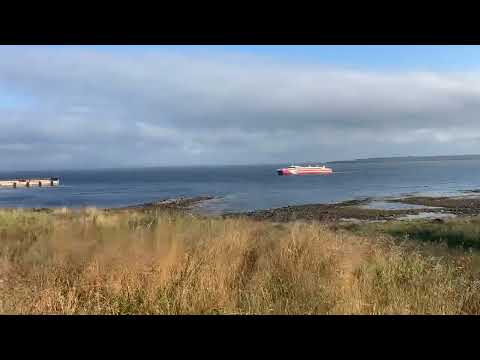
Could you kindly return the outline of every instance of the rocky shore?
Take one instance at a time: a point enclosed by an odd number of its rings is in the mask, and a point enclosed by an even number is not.
[[[409,197],[381,200],[384,202],[403,206],[407,204],[417,206],[412,208],[385,209],[375,208],[375,203],[378,199],[369,198],[330,204],[317,204],[295,205],[278,208],[257,210],[248,212],[225,213],[219,216],[227,218],[245,217],[260,221],[287,222],[298,220],[332,223],[343,221],[378,221],[382,222],[402,219],[410,219],[427,214],[429,218],[439,221],[443,218],[449,216],[464,217],[480,215],[480,197]],[[190,212],[198,205],[206,201],[216,199],[212,196],[199,196],[186,198],[166,199],[153,202],[118,208],[103,209],[107,212],[138,211],[143,212],[161,211]],[[54,209],[32,209],[35,211],[50,212]],[[202,211],[194,211],[198,215],[202,215]]]
[[[224,218],[243,216],[257,220],[267,220],[275,222],[287,222],[297,220],[328,222],[336,222],[344,220],[375,221],[382,221],[397,220],[401,218],[411,218],[417,215],[428,214],[433,220],[442,221],[443,218],[449,215],[456,216],[473,216],[480,215],[480,199],[464,198],[430,197],[409,197],[397,199],[385,200],[387,202],[423,206],[426,208],[399,209],[390,210],[361,207],[372,202],[372,199],[355,200],[332,204],[312,204],[293,206],[289,206],[280,208],[254,211],[242,213],[232,213],[223,215]]]
[[[462,197],[409,197],[405,198],[390,200],[392,202],[397,202],[406,204],[419,205],[431,207],[436,207],[440,208],[444,211],[450,213],[460,216],[476,215],[480,215],[480,198]]]
[[[196,196],[198,197],[181,198],[171,199],[167,199],[154,202],[135,205],[125,207],[116,209],[109,209],[112,210],[135,210],[143,212],[155,210],[189,210],[194,206],[199,204],[205,201],[215,199],[211,196]]]
[[[329,223],[341,221],[390,221],[405,218],[414,218],[428,213],[430,218],[439,221],[446,216],[473,216],[480,215],[480,198],[462,197],[403,197],[405,198],[388,199],[382,201],[394,204],[408,204],[422,207],[405,209],[380,209],[365,207],[376,199],[369,198],[353,200],[331,204],[310,204],[289,206],[278,208],[258,210],[247,212],[225,213],[220,216],[223,218],[245,217],[260,221],[287,222],[298,220],[325,222]],[[188,212],[203,202],[214,199],[212,196],[198,196],[196,197],[161,200],[154,202],[130,206],[119,209],[110,209],[114,211],[133,210],[144,212],[157,211],[175,211]]]
[[[297,220],[301,220],[327,222],[335,222],[344,219],[373,220],[392,220],[399,216],[411,214],[417,214],[418,210],[411,209],[393,210],[368,209],[359,207],[370,202],[370,198],[363,200],[355,200],[332,204],[313,204],[293,206],[289,206],[280,208],[254,211],[245,213],[239,213],[225,214],[224,217],[231,217],[244,216],[258,220],[268,220],[276,222],[287,222]]]

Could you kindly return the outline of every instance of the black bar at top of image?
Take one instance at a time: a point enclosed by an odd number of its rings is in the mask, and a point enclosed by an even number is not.
[[[19,13],[4,9],[0,23],[0,44],[57,44],[62,45],[131,44],[220,45],[269,45],[348,44],[369,45],[406,44],[431,45],[480,44],[480,29],[474,16],[475,12],[466,12],[461,15],[455,13],[454,9],[448,9],[448,17],[440,17],[432,9],[421,14],[417,5],[415,9],[404,8],[384,9],[381,14],[377,6],[370,9],[348,5],[335,9],[323,4],[317,8],[304,8],[273,6],[266,9],[231,6],[223,13],[185,6],[181,11],[168,9],[163,5],[157,9],[129,9],[121,15],[119,7],[108,11],[97,9],[74,9],[67,14],[27,12],[21,12],[22,22],[14,15]]]

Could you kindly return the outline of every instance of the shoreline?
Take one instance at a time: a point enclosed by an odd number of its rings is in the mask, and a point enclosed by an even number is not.
[[[445,197],[409,196],[400,198],[368,198],[360,200],[353,200],[330,204],[311,204],[299,205],[240,213],[224,214],[224,218],[240,216],[245,216],[257,220],[269,220],[277,222],[286,222],[300,220],[328,222],[351,221],[393,221],[400,220],[431,219],[435,221],[441,221],[445,218],[452,217],[467,217],[480,215],[480,198],[464,197]],[[417,208],[393,209],[368,208],[364,206],[375,202],[383,202],[393,204],[412,205]]]
[[[292,205],[283,207],[240,212],[225,212],[218,214],[212,214],[202,210],[199,206],[207,201],[222,198],[211,196],[199,196],[164,199],[147,203],[111,208],[96,208],[102,211],[111,212],[138,211],[142,212],[163,211],[186,212],[191,214],[193,210],[197,216],[208,217],[232,218],[245,217],[260,221],[287,222],[299,220],[308,221],[315,221],[327,223],[338,222],[362,222],[408,220],[423,219],[441,221],[446,218],[453,217],[468,217],[480,215],[480,196],[471,196],[480,191],[476,190],[465,192],[463,196],[452,197],[442,196],[413,196],[385,198],[386,197],[357,199],[333,203],[315,203],[299,205]],[[81,211],[83,209],[94,208],[94,206],[87,206],[82,208],[70,208],[66,207],[52,208],[2,208],[2,210],[24,210],[36,212],[52,212],[59,209],[65,209]],[[387,208],[375,207],[375,204],[388,204]]]

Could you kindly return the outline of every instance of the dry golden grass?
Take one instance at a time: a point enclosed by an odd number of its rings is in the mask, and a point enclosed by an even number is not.
[[[385,237],[360,237],[344,231],[332,232],[322,225],[296,223],[279,225],[242,219],[203,219],[186,215],[142,213],[134,212],[106,213],[92,208],[76,213],[64,209],[48,213],[25,211],[0,211],[0,313],[43,314],[479,314],[480,310],[479,256],[475,253],[448,255],[447,250],[429,252],[425,245],[397,244]]]

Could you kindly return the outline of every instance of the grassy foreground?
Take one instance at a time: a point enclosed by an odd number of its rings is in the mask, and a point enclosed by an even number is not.
[[[0,210],[0,313],[43,314],[356,314],[480,314],[480,256],[474,252],[452,253],[438,245],[408,241],[403,243],[394,242],[389,236],[373,235],[363,236],[342,230],[334,232],[320,224],[289,223],[280,225],[243,219],[204,219],[185,214],[128,211],[120,212],[104,212],[92,208],[76,213],[65,210],[46,212]]]

